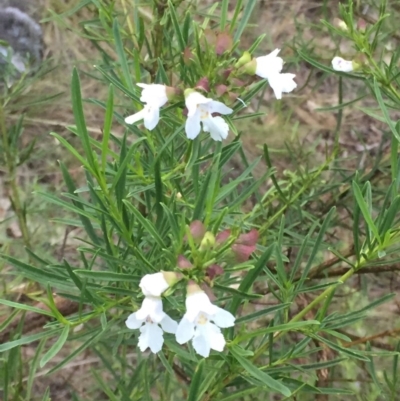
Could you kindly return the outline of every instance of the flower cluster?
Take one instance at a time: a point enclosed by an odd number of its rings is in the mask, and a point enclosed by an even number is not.
[[[220,329],[234,326],[235,318],[231,313],[211,303],[210,299],[198,285],[190,281],[187,287],[186,312],[179,324],[166,314],[163,309],[161,294],[182,277],[178,274],[170,271],[144,275],[139,285],[145,297],[139,310],[129,315],[126,321],[126,326],[130,329],[140,329],[140,334],[138,344],[139,348],[142,352],[149,348],[154,353],[161,351],[164,339],[163,332],[175,334],[177,343],[184,344],[191,340],[195,351],[203,357],[208,357],[211,349],[221,352],[224,348],[226,341]]]
[[[195,139],[201,131],[208,132],[214,141],[221,141],[227,138],[230,127],[220,115],[230,115],[234,110],[221,102],[205,96],[199,91],[209,92],[208,80],[205,76],[199,82],[194,89],[190,88],[184,91],[184,98],[187,111],[187,119],[185,125],[185,131],[188,139]],[[282,99],[282,93],[288,93],[294,90],[297,85],[294,81],[295,74],[282,73],[283,59],[277,56],[281,49],[277,49],[268,55],[252,59],[248,52],[235,64],[236,70],[232,69],[227,70],[227,76],[234,77],[243,74],[255,75],[267,79],[274,92],[277,99]],[[149,84],[137,83],[142,90],[140,101],[144,104],[144,108],[138,112],[125,118],[126,124],[133,124],[143,119],[146,129],[152,130],[156,127],[160,119],[160,110],[168,101],[179,100],[181,90],[159,84]],[[215,92],[221,96],[228,93],[226,84],[216,85]],[[221,34],[219,39],[223,44],[227,39]],[[217,53],[221,53],[222,48]],[[231,93],[236,99],[235,94]]]
[[[185,102],[187,110],[187,118],[185,126],[186,134],[189,139],[195,139],[199,134],[201,130],[201,123],[205,132],[209,132],[211,137],[217,141],[222,141],[222,139],[226,139],[228,135],[229,127],[222,117],[211,115],[215,113],[226,115],[230,114],[234,111],[221,102],[206,97],[200,93],[192,89],[185,90]],[[160,118],[160,108],[165,105],[170,98],[175,95],[174,89],[164,85],[156,84],[148,85],[139,83],[137,85],[143,89],[140,100],[145,103],[145,107],[140,111],[124,119],[126,123],[131,124],[143,120],[146,128],[150,130],[154,129],[158,123]]]

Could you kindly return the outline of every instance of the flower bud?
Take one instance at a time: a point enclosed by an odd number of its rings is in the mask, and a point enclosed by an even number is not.
[[[237,261],[241,263],[242,262],[249,260],[250,256],[256,249],[256,245],[235,244],[232,246],[232,250],[235,255]]]
[[[224,80],[226,80],[230,75],[234,69],[232,67],[228,67],[230,68],[225,69],[220,73],[220,77]]]
[[[209,81],[207,77],[204,77],[200,79],[195,86],[195,89],[203,91],[207,93],[210,91],[209,82]]]
[[[221,32],[217,34],[216,45],[215,50],[217,55],[221,55],[227,51],[227,50],[231,50],[233,45],[233,41],[232,37],[229,33],[225,32]]]
[[[231,234],[231,230],[227,229],[218,233],[216,237],[216,244],[219,245],[220,245],[226,242],[230,236]]]
[[[247,51],[245,51],[241,57],[239,59],[235,65],[236,68],[239,68],[250,62],[252,59],[252,58],[251,54]]]
[[[217,276],[219,276],[223,274],[224,273],[224,269],[219,265],[215,264],[213,264],[206,269],[206,273],[208,277],[212,280]]]
[[[215,91],[219,98],[220,97],[221,97],[227,92],[228,88],[226,85],[220,84],[215,87]]]
[[[199,243],[203,238],[206,232],[206,229],[204,225],[201,221],[197,220],[196,220],[192,222],[189,227],[193,240],[197,243]]]
[[[200,251],[208,250],[213,248],[215,244],[215,237],[213,233],[208,231],[209,232],[206,232],[201,242],[200,247]]]
[[[252,229],[250,232],[243,234],[241,234],[235,242],[235,244],[249,245],[252,246],[256,245],[259,235],[258,231],[256,229]]]
[[[177,259],[177,266],[181,269],[189,269],[193,268],[193,266],[187,258],[182,255],[179,255]]]

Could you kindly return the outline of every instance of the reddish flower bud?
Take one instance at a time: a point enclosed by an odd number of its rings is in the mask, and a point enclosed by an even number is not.
[[[241,234],[237,240],[236,239],[235,244],[237,244],[255,246],[258,240],[259,234],[257,230],[256,229],[252,229],[251,231],[245,234]]]
[[[197,90],[200,90],[208,93],[210,90],[208,77],[204,77],[200,79],[195,86],[196,91]]]
[[[193,268],[193,266],[187,258],[182,255],[179,255],[177,259],[177,266],[181,269],[189,269]]]
[[[204,225],[201,221],[197,220],[194,220],[190,225],[190,232],[193,238],[196,243],[200,243],[204,236],[206,231],[206,229]]]
[[[217,276],[219,276],[223,274],[224,272],[224,270],[220,265],[214,264],[210,266],[209,266],[206,271],[207,276],[212,280]]]
[[[232,246],[232,250],[234,253],[238,262],[243,262],[247,261],[250,257],[250,256],[256,249],[256,245],[235,244]]]
[[[221,78],[224,80],[226,80],[232,72],[234,69],[235,68],[232,67],[228,68],[224,70],[220,73]]]
[[[221,32],[217,34],[215,50],[217,55],[222,55],[225,51],[230,50],[231,50],[233,45],[233,41],[232,37],[229,33],[225,32]]]
[[[229,88],[225,85],[221,84],[215,87],[216,95],[217,93],[218,97],[220,97],[226,93],[228,89]]]
[[[227,229],[220,232],[216,235],[216,244],[219,245],[220,245],[227,241],[231,234],[231,231],[228,229]]]
[[[230,82],[231,82],[233,86],[238,87],[242,87],[246,86],[246,83],[244,81],[237,78],[233,78]]]

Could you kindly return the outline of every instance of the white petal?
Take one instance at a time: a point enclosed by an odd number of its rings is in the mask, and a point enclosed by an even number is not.
[[[229,127],[222,117],[218,116],[217,117],[213,117],[209,116],[207,119],[203,120],[203,125],[204,131],[209,132],[210,132],[211,137],[216,141],[222,141],[222,139],[226,139],[228,135],[229,129]]]
[[[175,335],[176,335],[176,340],[179,344],[183,344],[187,342],[191,339],[192,339],[195,333],[195,327],[194,323],[190,321],[184,316],[178,325]]]
[[[281,99],[282,97],[282,93],[285,92],[290,92],[296,88],[297,84],[293,80],[295,76],[294,74],[276,74],[269,77],[268,81],[271,87],[272,88],[277,99]]]
[[[146,323],[145,325],[140,328],[141,334],[139,337],[138,346],[143,353],[149,347],[153,353],[158,353],[162,349],[163,341],[163,333],[162,329],[155,324],[150,323]]]
[[[346,72],[350,72],[354,70],[352,61],[348,61],[340,57],[334,57],[332,61],[332,66],[334,70],[339,71]]]
[[[225,328],[234,326],[235,322],[235,317],[229,312],[223,309],[218,307],[217,313],[216,313],[209,319],[213,320],[216,325],[222,328]]]
[[[130,314],[125,322],[126,326],[130,329],[137,329],[143,325],[144,320],[140,319],[137,318],[137,313],[133,313],[131,314]]]
[[[204,357],[208,357],[210,353],[211,347],[208,336],[203,334],[207,334],[197,327],[196,332],[192,343],[195,350],[198,354]]]
[[[257,75],[263,78],[267,78],[272,75],[279,73],[283,67],[283,59],[277,56],[281,49],[276,49],[268,55],[256,58],[256,75]]]
[[[286,93],[290,93],[291,92],[297,87],[297,83],[294,81],[295,75],[296,74],[287,73],[278,74],[280,75],[281,84],[282,88],[282,92]]]
[[[139,121],[143,119],[144,119],[145,111],[143,108],[142,110],[136,113],[125,118],[125,123],[130,124],[134,124],[134,123]]]
[[[160,297],[165,290],[169,288],[169,284],[166,281],[162,272],[151,274],[147,274],[144,276],[142,278],[139,285],[144,295],[147,296]]]
[[[211,349],[222,352],[226,343],[226,342],[219,328],[215,325],[209,322],[208,323],[196,326],[196,330],[195,335],[193,339],[193,346],[197,353],[204,357],[208,357]]]
[[[200,112],[196,109],[197,113],[196,111],[192,116],[187,118],[185,126],[185,131],[188,139],[195,139],[199,134],[201,129],[200,124]]]
[[[234,111],[223,103],[218,101],[211,101],[207,106],[210,113],[217,113],[225,115],[230,114]]]
[[[213,324],[209,322],[206,326],[208,337],[208,341],[210,345],[211,349],[213,349],[217,351],[222,352],[226,343],[226,342],[219,328]]]
[[[197,106],[201,104],[206,104],[212,102],[212,99],[207,98],[201,94],[195,91],[193,92],[192,92],[187,96],[185,100],[185,104],[188,110],[188,118],[194,116],[197,110]]]
[[[140,98],[141,102],[149,104],[159,108],[166,104],[168,100],[166,93],[166,86],[159,84],[140,84],[136,84],[143,89],[142,93]]]
[[[207,315],[213,315],[218,311],[218,307],[212,304],[209,298],[205,292],[199,291],[188,295],[186,299],[186,310],[187,310],[185,315],[188,320],[192,322],[196,319],[198,315],[202,312]]]
[[[161,298],[151,297],[145,297],[142,303],[141,307],[136,313],[136,318],[143,321],[150,317],[152,322],[159,323],[165,317],[165,313],[163,311],[162,301]]]
[[[177,330],[178,324],[178,323],[169,316],[166,313],[164,317],[161,321],[160,324],[163,330],[168,333],[175,334]]]
[[[157,125],[159,121],[159,107],[151,104],[147,104],[143,109],[144,113],[144,123],[145,127],[149,130],[153,130]]]

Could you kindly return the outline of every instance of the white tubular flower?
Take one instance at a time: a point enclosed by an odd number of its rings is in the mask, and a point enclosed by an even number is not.
[[[143,89],[140,99],[145,104],[144,108],[140,111],[132,115],[125,118],[125,122],[128,124],[133,124],[141,120],[144,120],[144,124],[147,129],[152,130],[155,128],[159,121],[159,113],[160,108],[166,104],[168,100],[167,93],[167,88],[165,85],[157,84],[145,84],[139,83],[136,85]]]
[[[269,79],[269,77],[280,73],[283,67],[283,60],[281,57],[277,57],[281,49],[276,49],[269,54],[265,56],[257,57],[256,60],[256,69],[255,74],[262,78]]]
[[[140,309],[136,312],[129,315],[125,323],[129,329],[140,329],[141,335],[140,333],[138,345],[141,351],[144,352],[148,347],[153,353],[157,353],[162,349],[163,341],[163,331],[170,333],[175,334],[177,327],[177,322],[170,318],[163,310],[162,302],[161,298],[155,297],[145,297],[143,301]]]
[[[222,141],[222,139],[226,139],[228,135],[229,127],[222,117],[213,117],[211,113],[217,113],[225,115],[230,114],[234,111],[221,102],[210,99],[195,91],[189,90],[190,91],[186,96],[185,102],[188,110],[188,114],[185,127],[186,134],[189,139],[194,139],[199,135],[201,128],[200,122],[203,124],[203,130],[210,133],[210,136],[217,141]]]
[[[198,354],[204,357],[208,357],[211,349],[222,352],[226,343],[220,329],[234,326],[235,318],[231,313],[212,304],[207,295],[196,285],[193,284],[188,286],[189,293],[186,299],[186,312],[178,326],[176,333],[176,339],[179,344],[183,344],[192,339],[193,347]]]
[[[280,49],[276,49],[268,55],[256,58],[256,67],[255,74],[263,78],[267,79],[277,99],[282,99],[282,93],[289,93],[293,91],[298,85],[294,82],[295,74],[285,73],[281,73],[283,66],[283,58],[276,56],[280,53]]]
[[[346,72],[350,72],[354,70],[354,66],[352,61],[349,61],[344,59],[340,57],[334,57],[332,61],[332,68],[337,71]]]

